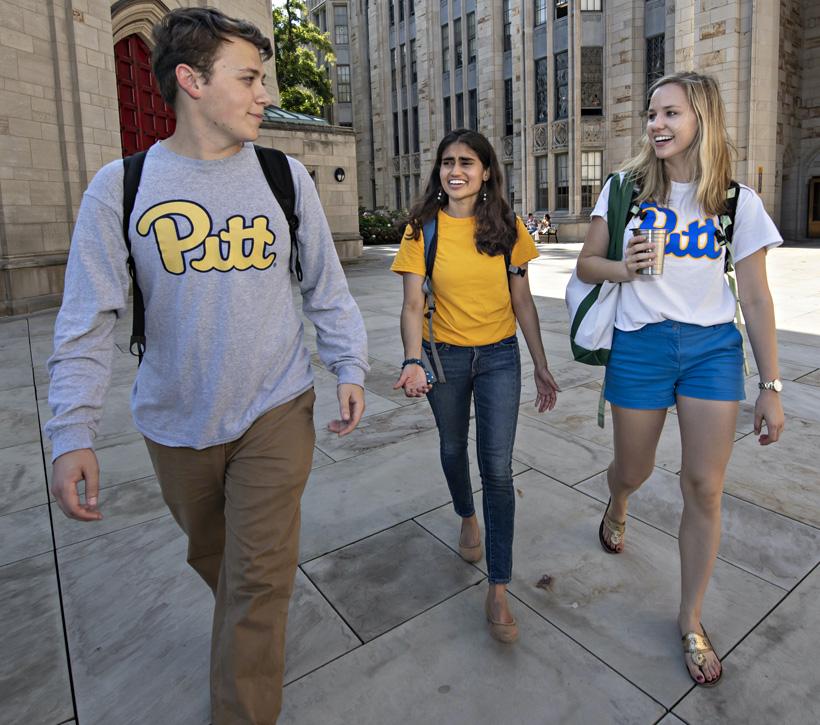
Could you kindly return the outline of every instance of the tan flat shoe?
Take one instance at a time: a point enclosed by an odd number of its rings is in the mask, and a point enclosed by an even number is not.
[[[490,626],[490,633],[493,638],[500,642],[507,644],[515,643],[519,636],[519,632],[517,622],[514,618],[512,623],[506,623],[494,620],[492,617],[489,605],[489,602],[485,602],[485,611],[487,620]]]
[[[480,542],[476,545],[472,546],[466,546],[459,543],[459,548],[458,546],[460,556],[466,561],[470,563],[474,563],[480,561],[483,555],[483,550],[482,545]]]

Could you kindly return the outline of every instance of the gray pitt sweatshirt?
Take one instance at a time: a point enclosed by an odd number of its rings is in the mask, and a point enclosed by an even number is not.
[[[303,327],[294,303],[289,270],[290,238],[285,216],[270,190],[251,144],[229,158],[205,161],[179,156],[158,143],[148,151],[130,225],[130,235],[139,284],[145,298],[147,346],[130,398],[137,429],[151,440],[167,446],[203,448],[237,439],[263,413],[298,396],[313,385],[309,353],[303,342]],[[129,282],[126,266],[127,252],[122,236],[123,163],[117,160],[100,169],[83,197],[70,249],[63,302],[55,327],[55,351],[48,364],[51,377],[49,400],[54,416],[45,426],[53,444],[53,458],[72,450],[92,447],[110,377],[115,317],[127,310]],[[303,310],[316,327],[320,358],[342,383],[362,384],[368,368],[366,334],[361,315],[349,292],[313,182],[301,162],[288,159],[295,183],[303,280],[300,284]]]

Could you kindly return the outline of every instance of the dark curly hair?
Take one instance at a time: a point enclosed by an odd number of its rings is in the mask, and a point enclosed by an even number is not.
[[[502,193],[502,175],[495,151],[486,137],[476,131],[460,128],[450,132],[441,141],[437,150],[436,159],[423,195],[410,210],[408,222],[411,228],[407,238],[419,239],[424,223],[435,216],[441,207],[446,206],[448,197],[440,182],[440,172],[444,151],[453,143],[463,143],[476,154],[484,169],[489,171],[489,179],[485,182],[475,206],[476,229],[475,240],[477,251],[493,256],[505,254],[512,250],[517,236],[517,224],[516,217]],[[486,191],[486,202],[482,198]]]
[[[203,74],[207,83],[212,71],[215,58],[222,43],[237,38],[248,41],[259,49],[262,58],[265,62],[272,57],[273,51],[270,40],[254,25],[247,21],[232,18],[213,8],[179,8],[169,12],[154,26],[152,33],[155,44],[151,54],[153,73],[157,80],[161,94],[166,103],[173,106],[176,98],[178,86],[175,73],[176,67],[181,64],[187,64]]]

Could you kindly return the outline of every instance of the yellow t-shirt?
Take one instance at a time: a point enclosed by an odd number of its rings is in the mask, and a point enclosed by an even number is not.
[[[438,217],[438,243],[433,275],[436,309],[433,319],[434,336],[436,341],[462,346],[474,346],[491,344],[516,334],[516,323],[511,303],[503,255],[491,256],[479,252],[475,245],[475,218],[454,218],[439,210]],[[416,240],[407,237],[409,225],[403,237],[399,251],[391,267],[393,272],[425,275],[424,246],[422,235]],[[521,266],[539,256],[533,240],[519,218],[517,222],[518,234],[511,256],[512,265]],[[423,327],[424,339],[429,338],[426,318]]]

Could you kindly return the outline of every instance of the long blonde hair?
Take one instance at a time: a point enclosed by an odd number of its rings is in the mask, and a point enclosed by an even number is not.
[[[665,76],[654,82],[650,89],[650,97],[661,86],[673,83],[679,85],[684,91],[697,119],[698,128],[694,140],[685,153],[686,159],[694,170],[694,179],[697,183],[696,197],[699,205],[708,216],[720,215],[725,210],[727,189],[731,181],[731,157],[734,147],[727,133],[724,106],[717,83],[712,77],[692,72],[682,72]],[[638,154],[621,169],[636,179],[640,189],[638,201],[652,201],[662,203],[668,201],[671,185],[663,161],[657,158],[645,130]]]

